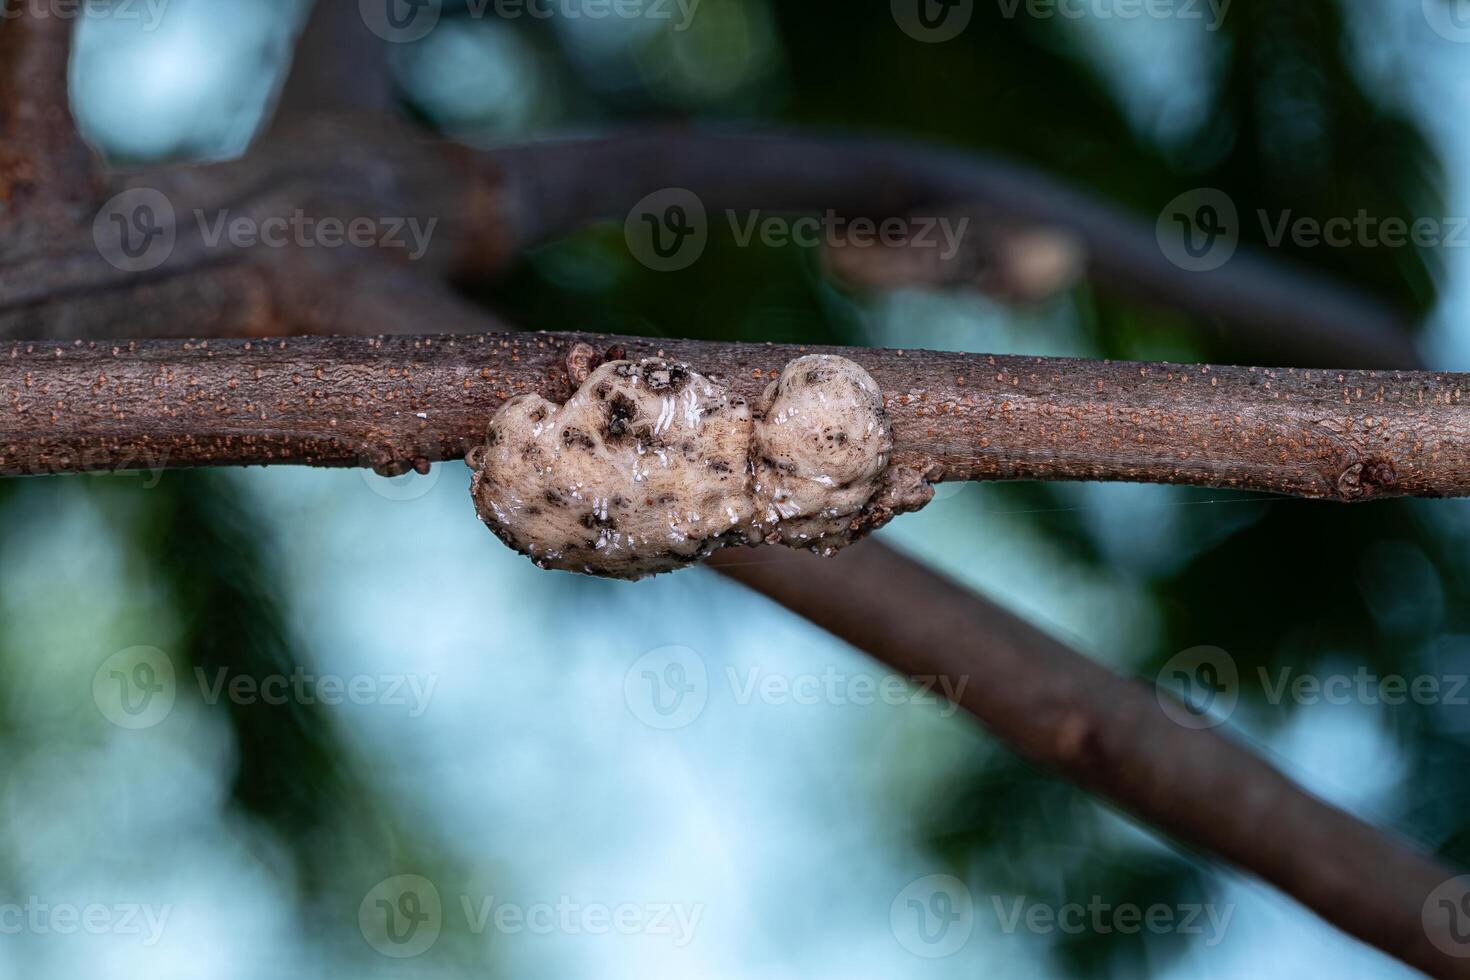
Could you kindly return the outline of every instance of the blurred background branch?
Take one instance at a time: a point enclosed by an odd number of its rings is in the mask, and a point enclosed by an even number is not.
[[[1409,626],[1401,617],[1385,616],[1378,600],[1383,587],[1343,590],[1332,575],[1311,575],[1321,567],[1335,570],[1378,567],[1388,554],[1393,568],[1430,566],[1439,571],[1446,590],[1460,588],[1451,559],[1454,543],[1425,516],[1402,510],[1350,519],[1314,509],[1286,514],[1269,506],[1253,511],[1254,517],[1235,524],[1215,513],[1206,520],[1217,540],[1185,551],[1175,562],[1152,574],[1139,588],[1155,597],[1165,622],[1157,642],[1160,651],[1198,632],[1227,638],[1247,667],[1273,663],[1277,657],[1291,664],[1304,636],[1311,638],[1304,646],[1320,653],[1347,636],[1337,647],[1370,652],[1374,663],[1394,664],[1401,650],[1422,644],[1431,631],[1451,628],[1444,616],[1421,616]],[[431,174],[450,173],[456,186],[465,186],[463,174],[474,173],[470,207],[451,203],[428,208],[429,214],[478,216],[471,225],[493,227],[503,236],[468,243],[451,237],[457,256],[488,258],[480,267],[452,262],[461,286],[477,300],[493,294],[494,305],[521,321],[538,324],[589,323],[614,327],[626,309],[640,309],[640,332],[660,333],[661,320],[729,338],[747,329],[755,331],[745,339],[783,339],[805,344],[836,341],[851,343],[851,309],[808,279],[799,280],[817,299],[801,301],[822,307],[815,313],[787,295],[778,306],[787,318],[757,317],[748,325],[737,322],[745,304],[726,302],[724,315],[710,316],[730,292],[750,291],[750,283],[762,283],[759,293],[769,304],[774,286],[790,289],[789,281],[752,274],[749,259],[717,264],[724,290],[706,288],[698,272],[682,278],[657,280],[658,300],[640,302],[639,293],[655,283],[624,282],[617,289],[577,287],[548,290],[536,280],[566,282],[586,241],[540,250],[523,260],[521,246],[551,238],[551,230],[529,233],[515,220],[514,195],[499,197],[495,189],[519,182],[567,208],[562,231],[571,231],[597,216],[621,217],[636,186],[617,186],[605,178],[611,164],[639,159],[639,152],[689,147],[691,154],[717,157],[758,150],[757,146],[687,134],[652,133],[614,141],[592,155],[589,145],[530,146],[506,151],[511,164],[503,169],[452,159],[449,172],[435,161]],[[1033,162],[1047,154],[1043,141],[1053,138],[1062,150],[1047,168],[1107,191],[1109,197],[1139,203],[1138,189],[1164,170],[1155,154],[1140,145],[1116,140],[1120,111],[1094,96],[1060,99],[1059,92],[1103,91],[1101,86],[1089,87],[1080,59],[1050,51],[1003,21],[972,32],[960,46],[924,49],[925,58],[909,58],[907,72],[912,85],[864,91],[862,81],[832,62],[852,50],[883,51],[883,30],[902,40],[882,16],[865,20],[846,10],[824,9],[818,3],[810,10],[780,12],[780,35],[803,54],[793,66],[792,99],[783,123],[848,124],[841,107],[855,99],[869,109],[864,126],[885,127],[897,124],[943,138],[955,138],[960,131],[955,122],[976,114],[941,107],[938,99],[916,105],[908,94],[893,98],[896,90],[940,91],[958,64],[983,71],[1042,78],[1056,90],[1020,98],[1012,105],[997,104],[982,122],[991,131],[960,137],[969,143],[994,144]],[[418,291],[411,283],[416,275],[389,264],[328,262],[325,273],[309,278],[295,291],[282,290],[248,262],[227,271],[210,266],[205,254],[202,268],[175,276],[167,268],[156,277],[121,277],[79,294],[67,285],[76,266],[19,263],[0,273],[0,291],[15,298],[6,306],[5,324],[17,328],[10,336],[36,335],[41,329],[59,336],[95,335],[125,338],[137,323],[150,323],[149,333],[262,334],[289,332],[377,332],[418,313],[417,303],[432,303],[436,324],[450,330],[459,321],[472,330],[479,311],[468,299],[436,299],[437,290]],[[1328,3],[1308,13],[1267,12],[1259,6],[1227,22],[1227,35],[1232,48],[1228,87],[1221,100],[1231,111],[1213,117],[1242,125],[1227,162],[1205,177],[1190,172],[1189,180],[1216,179],[1249,201],[1248,188],[1272,194],[1287,186],[1309,197],[1315,180],[1305,161],[1327,173],[1350,175],[1364,186],[1390,196],[1410,180],[1385,178],[1373,169],[1383,161],[1364,157],[1363,146],[1401,146],[1404,159],[1423,149],[1420,142],[1407,133],[1397,142],[1384,138],[1386,114],[1367,105],[1355,80],[1340,69],[1342,23]],[[1390,356],[1413,360],[1412,348],[1379,326],[1404,327],[1404,320],[1383,300],[1364,300],[1360,307],[1341,287],[1331,286],[1326,295],[1343,298],[1342,307],[1324,304],[1367,330],[1322,330],[1304,344],[1296,332],[1266,331],[1255,337],[1236,335],[1223,341],[1227,350],[1250,350],[1255,344],[1302,344],[1302,363],[1344,363],[1361,354],[1364,364],[1388,365]],[[1281,151],[1281,129],[1257,146],[1253,141],[1273,125],[1268,109],[1280,103],[1261,98],[1261,89],[1279,76],[1240,68],[1260,63],[1290,66],[1286,76],[1330,79],[1338,113],[1317,130],[1307,125],[1285,135],[1318,134],[1331,148],[1316,155]],[[1406,732],[1424,779],[1405,796],[1415,834],[1425,840],[1447,843],[1453,855],[1456,821],[1455,790],[1445,779],[1462,757],[1460,745],[1427,727]],[[1064,488],[999,488],[1008,509],[1040,512],[1021,520],[1035,524],[1042,536],[1076,543],[1082,564],[1099,563],[1106,557],[1105,536],[1081,526],[1065,505]],[[932,806],[943,851],[961,866],[970,867],[997,846],[985,820],[965,810],[975,794],[945,790]],[[1338,278],[1370,286],[1400,302],[1410,292],[1408,307],[1422,308],[1425,302],[1424,278],[1408,270],[1386,271],[1363,256],[1344,256],[1343,265],[1359,261],[1369,274],[1333,270]],[[997,778],[1009,779],[1017,787],[1008,805],[1018,813],[1055,797],[994,761],[978,762],[970,785],[995,807]],[[1278,650],[1260,650],[1260,643],[1242,635],[1241,607],[1264,599],[1277,603],[1262,620],[1279,623],[1298,643]],[[1135,316],[1099,298],[1092,325],[1106,354],[1114,344],[1137,343]],[[1190,278],[1162,268],[1187,295],[1173,299],[1182,304],[1196,303],[1209,320],[1212,288],[1236,284],[1235,276],[1253,269],[1246,261],[1222,277]],[[332,170],[307,177],[306,201],[314,203],[355,183]],[[168,194],[189,202],[192,168],[156,176],[151,171],[131,179],[134,187],[177,179]],[[1305,318],[1329,328],[1331,317],[1319,316],[1324,303],[1277,305],[1270,317],[1306,309]],[[719,200],[721,172],[718,162],[674,175],[715,181],[712,200]],[[1160,893],[1184,878],[1181,864],[1166,866],[1148,887]],[[1403,935],[1404,904],[1383,935],[1390,944],[1423,942]],[[291,193],[246,211],[258,217],[290,211]],[[1040,812],[1019,820],[1039,839],[1051,833],[1052,819]],[[1028,97],[1055,110],[1054,127],[1035,127],[1035,105],[1027,105]],[[84,235],[78,238],[73,257],[109,275],[96,260]],[[1096,971],[1111,960],[1094,955],[1069,960],[1079,972]],[[312,256],[267,256],[267,265],[308,267]],[[1161,266],[1158,253],[1134,224],[1133,243],[1147,250],[1146,262]],[[383,170],[369,165],[359,172],[371,176],[354,185],[375,193]],[[433,115],[421,89],[405,93],[422,117]],[[1212,297],[1248,307],[1257,297],[1240,298],[1228,287]],[[1296,168],[1289,181],[1259,177],[1263,169]],[[1100,852],[1121,855],[1138,867],[1133,851],[1110,844],[1097,846]],[[205,186],[202,199],[239,206],[237,200]],[[819,164],[828,153],[829,166],[840,170],[845,160],[828,147],[815,155]],[[123,314],[113,283],[125,282],[130,308]],[[337,206],[345,214],[361,208],[348,193]],[[761,197],[750,206],[780,208],[782,199]],[[359,302],[349,299],[362,287],[380,283]],[[242,744],[254,743],[260,733],[240,730]],[[826,193],[819,185],[830,174],[819,169],[812,191]],[[1077,832],[1063,822],[1056,832],[1063,840]],[[1249,555],[1272,554],[1266,570]],[[96,318],[76,334],[79,319],[90,312]],[[309,307],[308,298],[322,310],[308,316],[295,311]],[[235,538],[229,547],[248,550],[253,543]],[[918,334],[919,324],[910,317],[902,329]],[[191,574],[209,576],[219,573],[200,565]],[[1216,134],[1204,133],[1200,143],[1223,142]],[[234,186],[250,197],[252,179]],[[833,24],[841,25],[848,35],[831,38]],[[1257,858],[1266,862],[1283,859],[1278,851]],[[528,30],[534,45],[548,39]],[[591,97],[595,85],[584,80],[580,83]],[[317,157],[334,166],[330,150]],[[193,304],[193,319],[178,315]],[[907,335],[896,346],[916,346]],[[1116,151],[1098,152],[1101,145],[1122,147]],[[781,161],[773,155],[770,169],[779,170]],[[580,174],[574,161],[589,160]],[[59,309],[51,304],[64,296],[67,302]],[[202,484],[194,491],[206,495],[212,491]],[[1012,854],[1017,852],[1014,840],[1004,845]],[[1084,827],[1087,821],[1077,817],[1072,827]],[[880,165],[875,170],[886,178],[892,175]],[[1300,280],[1277,280],[1281,288]],[[1037,71],[1036,64],[1050,65],[1051,71]],[[113,332],[89,333],[100,325]],[[948,203],[965,205],[969,195]],[[253,178],[261,171],[239,170]],[[823,197],[806,206],[822,207]],[[1151,665],[1145,661],[1135,666],[1146,671]],[[786,596],[798,595],[788,583]],[[672,159],[658,166],[678,166]],[[800,321],[817,325],[791,326]],[[825,76],[827,85],[814,84]]]
[[[393,127],[373,133],[341,122],[306,134],[319,150],[304,160],[303,144],[266,143],[241,160],[205,167],[128,175],[122,187],[159,189],[173,205],[175,251],[151,273],[154,280],[191,272],[209,251],[185,218],[230,207],[260,216],[287,216],[306,205],[314,218],[367,209],[445,216],[440,242],[449,242],[458,275],[494,276],[511,256],[601,220],[624,217],[645,196],[670,187],[691,190],[710,213],[767,211],[901,217],[920,208],[973,220],[978,235],[1052,235],[1062,268],[1050,277],[1058,289],[1070,283],[1072,265],[1127,296],[1224,323],[1242,345],[1286,362],[1315,367],[1411,368],[1418,365],[1405,318],[1355,290],[1245,254],[1208,277],[1174,265],[1157,247],[1153,229],[1112,207],[1020,167],[967,154],[869,139],[774,135],[742,136],[667,132],[545,143],[472,152],[403,145],[408,135]],[[67,322],[67,292],[118,280],[96,257],[90,229],[67,245],[73,266],[46,298],[58,308],[38,310],[37,283],[27,280],[18,291],[0,291],[0,311],[26,304],[28,336],[76,336],[47,322]],[[887,250],[864,252],[869,268],[845,267],[849,281],[876,277],[896,286],[948,278],[894,261]],[[996,264],[999,293],[1019,274],[1010,255],[993,251],[982,256],[971,249],[958,262]],[[983,267],[953,278],[982,282]]]
[[[82,140],[73,123],[67,86],[70,44],[75,19],[40,10],[22,0],[2,0],[0,11],[5,28],[0,34],[0,215],[7,228],[6,242],[0,244],[0,256],[6,259],[42,248],[43,233],[55,234],[70,221],[90,220],[100,186],[92,152]]]
[[[1035,764],[1121,805],[1191,848],[1222,858],[1276,885],[1333,924],[1433,976],[1470,976],[1470,965],[1447,955],[1426,933],[1422,912],[1426,897],[1446,882],[1447,870],[1395,839],[1305,793],[1269,765],[1213,731],[1184,729],[1160,709],[1153,691],[1109,672],[1011,614],[893,550],[865,542],[829,560],[736,551],[716,552],[711,566],[913,678],[966,679],[959,702],[993,734]]]

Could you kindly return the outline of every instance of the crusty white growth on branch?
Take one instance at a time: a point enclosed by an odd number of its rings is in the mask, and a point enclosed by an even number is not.
[[[810,355],[791,361],[754,406],[688,366],[659,359],[610,361],[588,372],[588,351],[575,351],[568,361],[575,379],[586,376],[575,394],[562,406],[533,393],[512,398],[493,416],[483,448],[471,454],[472,494],[481,518],[503,541],[544,567],[633,580],[695,563],[723,546],[774,542],[830,554],[865,535],[897,513],[927,503],[929,490],[911,474],[889,472],[893,436],[878,385],[862,367],[840,356]]]
[[[849,524],[877,493],[893,449],[892,434],[877,382],[858,364],[838,356],[810,355],[791,361],[763,395],[759,423],[755,426],[752,456],[757,513],[756,518],[766,537],[796,546],[812,546],[821,553],[850,543]]]

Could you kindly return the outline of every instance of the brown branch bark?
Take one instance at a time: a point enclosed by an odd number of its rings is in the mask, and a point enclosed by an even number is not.
[[[485,329],[491,317],[450,313],[438,290],[438,281],[466,266],[482,263],[495,231],[481,232],[487,193],[454,145],[422,140],[412,131],[383,122],[371,139],[356,143],[340,123],[300,124],[287,137],[270,139],[245,159],[207,166],[173,166],[117,177],[111,192],[158,192],[168,205],[151,211],[160,231],[166,230],[173,243],[155,266],[143,269],[122,268],[106,259],[91,220],[54,230],[42,248],[30,248],[0,263],[0,336],[39,338],[310,335],[415,332],[418,318],[429,318],[442,330]],[[311,229],[327,218],[345,225],[360,217],[371,220],[376,231],[395,234],[395,247],[321,246],[308,238],[304,247],[288,229],[285,247],[235,247],[224,233],[225,224],[245,218],[257,230],[271,219],[299,220]],[[410,219],[433,229],[427,255],[411,260],[400,225]],[[123,196],[103,218],[132,222],[134,205]],[[102,224],[103,235],[119,234],[112,224]]]
[[[446,306],[438,282],[457,274],[492,275],[504,269],[510,255],[503,214],[507,203],[472,150],[424,136],[389,119],[367,126],[339,119],[300,119],[269,135],[242,159],[206,165],[173,165],[116,175],[107,193],[157,192],[169,206],[153,209],[153,222],[174,244],[146,269],[123,268],[106,260],[89,212],[85,220],[49,228],[45,240],[0,256],[0,336],[57,339],[117,337],[266,336],[421,332],[419,318],[431,318],[436,331],[483,330],[494,319],[478,311],[471,321],[459,313],[440,320]],[[235,247],[220,233],[221,223],[245,219],[258,230],[270,219],[298,219],[314,227],[328,218],[345,224],[363,218],[403,242],[401,223],[411,220],[433,229],[427,254],[414,260],[403,247],[303,247],[293,240],[284,247]],[[347,284],[370,284],[372,294],[398,297],[385,307],[349,290]],[[134,215],[125,196],[105,218],[130,222]],[[413,318],[408,293],[421,293],[423,309]],[[131,320],[117,317],[122,309],[131,310]]]
[[[22,244],[18,219],[34,222],[49,209],[66,209],[70,217],[90,202],[99,187],[95,159],[75,128],[70,111],[68,85],[70,41],[77,14],[19,0],[0,0],[0,105],[0,214],[10,226],[10,245]]]
[[[998,738],[1036,764],[1121,806],[1191,847],[1202,849],[1270,882],[1336,926],[1435,977],[1470,977],[1470,960],[1445,955],[1449,932],[1433,943],[1422,917],[1428,900],[1454,874],[1391,837],[1306,793],[1270,765],[1220,734],[1178,726],[1165,715],[1151,690],[1108,670],[961,586],[877,542],[865,542],[830,559],[739,551],[717,552],[710,565],[908,676],[943,677],[961,694],[961,704]]]
[[[574,334],[481,334],[457,337],[311,338],[268,341],[13,342],[0,350],[0,475],[111,468],[140,455],[176,466],[287,463],[362,465],[460,457],[481,438],[491,413],[505,398],[528,391],[563,399],[569,392],[563,358],[576,341],[623,348],[629,357],[658,356],[681,361],[753,398],[785,363],[807,352],[842,353],[867,367],[884,392],[895,435],[894,462],[939,480],[1101,480],[1233,487],[1347,501],[1402,495],[1470,495],[1470,375],[1403,372],[1314,371],[992,356],[972,354],[720,343]]]
[[[910,231],[899,244],[855,244],[843,236],[821,249],[824,269],[850,288],[865,291],[922,286],[975,290],[1009,303],[1030,303],[1046,299],[1074,286],[1084,273],[1087,255],[1078,237],[1065,231],[1010,221],[983,207],[953,209],[940,217],[956,228],[964,221],[967,232],[952,251],[932,247],[924,236],[925,222],[934,220],[931,214],[909,224]]]
[[[389,115],[395,101],[392,79],[384,64],[386,43],[367,28],[357,0],[314,0],[296,43],[291,65],[272,113],[271,130],[288,131],[293,125],[329,114]]]

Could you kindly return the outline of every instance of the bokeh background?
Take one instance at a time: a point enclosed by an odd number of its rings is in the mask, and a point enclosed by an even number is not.
[[[0,481],[0,894],[40,920],[0,911],[0,974],[18,977],[1136,977],[1408,976],[1409,970],[1335,932],[1269,889],[1197,856],[1020,763],[966,717],[912,695],[853,703],[885,673],[849,648],[704,569],[630,586],[538,571],[486,534],[473,516],[462,464],[407,478],[289,468]],[[1169,200],[1195,187],[1223,188],[1245,213],[1453,217],[1470,213],[1470,12],[1459,0],[1236,0],[1223,11],[1180,2],[1169,16],[1116,17],[1125,5],[1092,0],[1050,17],[977,0],[967,29],[943,44],[915,40],[884,2],[701,0],[690,18],[574,16],[475,16],[451,3],[434,32],[391,53],[404,112],[451,137],[483,145],[648,121],[859,128],[996,153],[1092,190],[1152,223]],[[1221,492],[1139,486],[997,484],[942,486],[935,504],[881,532],[888,543],[931,562],[1102,661],[1150,680],[1178,652],[1204,644],[1226,650],[1240,674],[1240,702],[1227,725],[1316,793],[1461,865],[1470,862],[1470,708],[1448,696],[1429,704],[1274,700],[1262,678],[1356,674],[1455,677],[1470,673],[1470,509],[1462,502],[1394,501],[1353,508]],[[1219,328],[1128,302],[1085,285],[1019,309],[970,292],[855,295],[829,281],[811,249],[739,247],[718,223],[701,261],[677,274],[640,266],[615,223],[542,248],[474,296],[519,325],[656,335],[1252,363],[1272,360]],[[293,0],[156,0],[138,15],[82,18],[71,77],[75,112],[87,137],[113,160],[214,159],[241,153],[273,103],[303,9]],[[1355,285],[1410,312],[1433,367],[1470,369],[1470,248],[1290,248],[1272,256]],[[1028,929],[1011,911],[1099,903],[1203,909],[1196,930]],[[969,901],[967,917],[937,946],[916,931],[905,904],[935,874]],[[674,663],[705,678],[697,705],[661,715],[645,675]],[[302,677],[282,705],[219,694],[221,682]],[[427,882],[440,905],[409,942],[384,916],[429,916]],[[93,907],[100,927],[66,929],[54,909]],[[122,700],[131,681],[159,684],[152,706]],[[358,685],[359,697],[332,698],[322,684]],[[1242,233],[1264,249],[1259,222]]]

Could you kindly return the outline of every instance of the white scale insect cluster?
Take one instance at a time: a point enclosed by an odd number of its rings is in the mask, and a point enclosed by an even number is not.
[[[610,361],[590,373],[570,400],[560,406],[538,395],[521,395],[507,401],[490,421],[485,446],[471,454],[473,498],[481,518],[504,542],[543,567],[632,580],[690,565],[724,546],[777,542],[829,554],[855,541],[897,513],[923,506],[932,492],[914,473],[890,469],[892,434],[877,382],[860,366],[839,356],[811,355],[790,362],[754,405],[684,365],[656,359]]]

